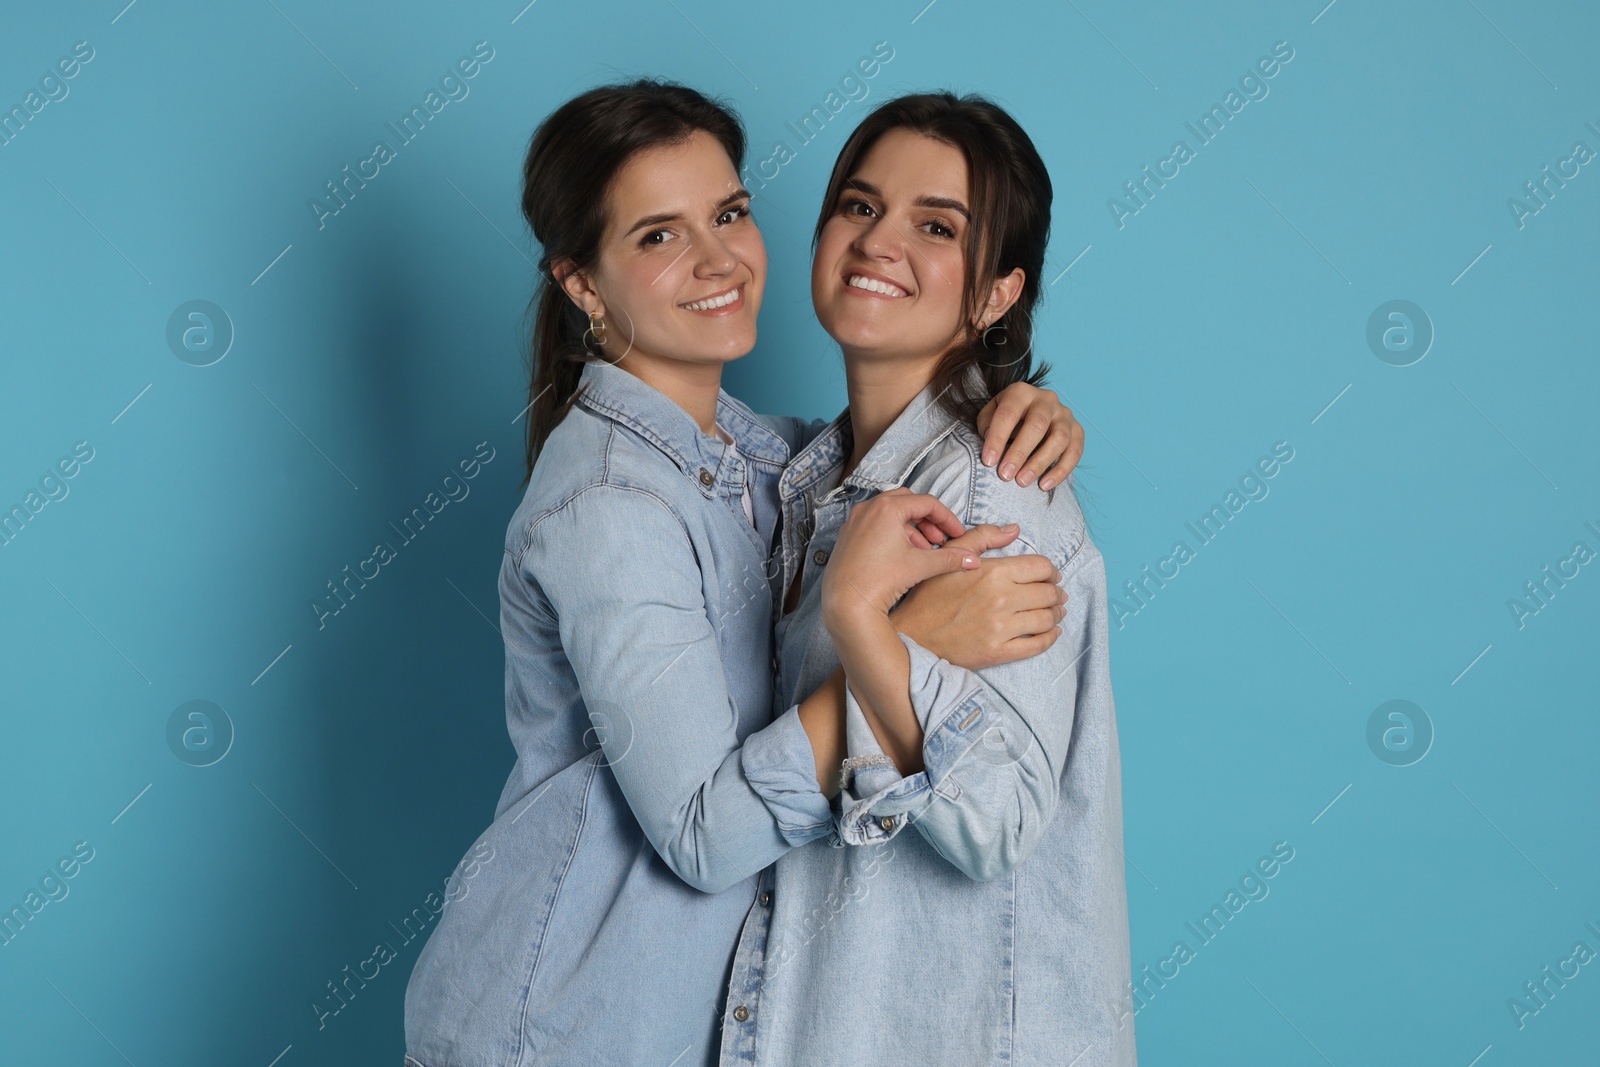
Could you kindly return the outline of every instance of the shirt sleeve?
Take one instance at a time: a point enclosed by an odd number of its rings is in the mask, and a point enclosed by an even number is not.
[[[814,752],[794,706],[740,742],[736,734],[738,713],[727,687],[717,633],[707,613],[699,564],[687,531],[667,504],[643,489],[596,484],[535,522],[518,570],[523,578],[540,586],[555,613],[562,644],[609,767],[653,847],[680,878],[701,891],[718,892],[762,870],[791,847],[834,833],[833,806],[817,787]]]
[[[846,749],[837,833],[848,846],[888,841],[910,823],[947,860],[974,880],[986,880],[1006,875],[1031,854],[1055,814],[1076,720],[1098,702],[1111,714],[1104,569],[1099,552],[1086,540],[1061,573],[1069,597],[1062,635],[1043,654],[974,672],[945,661],[904,634],[900,636],[910,655],[910,698],[924,733],[923,770],[903,778],[878,744],[852,692],[846,694]]]

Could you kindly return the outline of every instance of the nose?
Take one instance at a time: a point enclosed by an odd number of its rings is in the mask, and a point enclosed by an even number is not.
[[[865,258],[886,261],[898,259],[902,248],[898,233],[888,219],[880,217],[863,226],[853,242],[856,251]]]
[[[719,234],[713,230],[695,238],[695,242],[698,254],[695,265],[695,276],[705,278],[720,277],[731,273],[738,267],[739,260]]]

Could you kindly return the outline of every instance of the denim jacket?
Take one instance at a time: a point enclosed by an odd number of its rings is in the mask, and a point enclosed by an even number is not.
[[[489,855],[447,905],[414,968],[404,1000],[408,1063],[422,1067],[507,1067],[715,1063],[721,998],[739,931],[756,898],[758,874],[791,847],[837,832],[829,801],[818,791],[812,749],[794,708],[772,709],[772,593],[766,570],[778,520],[777,481],[792,451],[818,424],[761,419],[723,391],[716,420],[736,438],[738,452],[701,430],[684,410],[636,376],[606,362],[589,362],[580,375],[584,392],[550,435],[507,532],[500,577],[507,724],[517,757],[491,824],[469,855]],[[752,487],[754,528],[740,506],[746,482]]]
[[[835,810],[838,832],[783,854],[758,882],[758,902],[741,933],[724,1010],[722,1065],[850,1067],[897,1063],[1056,1065],[1127,1067],[1136,1063],[1132,1013],[1122,1010],[1130,973],[1118,741],[1110,681],[1104,564],[1070,490],[1016,486],[980,463],[980,436],[935,405],[931,386],[916,397],[841,484],[839,476],[852,444],[846,411],[797,454],[779,482],[783,540],[772,570],[776,586],[786,587],[805,557],[799,606],[776,624],[780,654],[774,709],[810,692],[840,665],[830,635],[821,623],[821,580],[840,528],[854,505],[896,485],[936,496],[965,524],[1018,522],[1021,535],[997,554],[1042,553],[1058,567],[1069,596],[1061,637],[1039,656],[974,672],[955,666],[901,634],[911,659],[911,702],[924,732],[923,770],[903,778],[877,744],[853,695],[847,695],[845,785]]]

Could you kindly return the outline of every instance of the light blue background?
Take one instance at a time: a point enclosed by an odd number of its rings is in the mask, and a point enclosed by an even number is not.
[[[534,254],[517,212],[521,161],[534,124],[570,94],[622,75],[657,72],[730,97],[747,120],[754,164],[879,40],[895,50],[869,89],[757,193],[772,264],[760,346],[727,373],[727,387],[759,410],[833,416],[844,402],[839,358],[810,316],[808,234],[832,156],[872,100],[930,86],[983,91],[1014,111],[1052,168],[1057,200],[1038,350],[1089,432],[1079,485],[1114,591],[1155,562],[1279,440],[1295,459],[1112,638],[1123,764],[1133,969],[1155,964],[1278,840],[1296,857],[1136,1015],[1144,1064],[1547,1064],[1579,1062],[1600,1044],[1600,963],[1590,963],[1519,1030],[1506,1001],[1583,941],[1600,952],[1596,705],[1600,564],[1590,563],[1520,629],[1506,602],[1581,541],[1600,551],[1595,306],[1600,164],[1589,163],[1520,228],[1506,202],[1580,140],[1600,151],[1593,5],[1466,0],[1414,3],[981,4],[968,0],[740,5],[711,0],[363,5],[118,1],[9,8],[0,19],[0,103],[9,109],[80,39],[96,56],[0,153],[6,221],[0,268],[0,505],[9,510],[80,440],[95,457],[0,553],[4,744],[0,748],[0,907],[10,909],[81,839],[96,855],[0,954],[0,1061],[75,1064],[399,1064],[403,992],[419,939],[319,1031],[311,1004],[441,884],[488,819],[514,755],[505,736],[495,584],[505,524],[520,494],[524,321]],[[482,39],[495,58],[322,230],[307,204]],[[483,441],[497,458],[321,632],[309,605]],[[221,305],[237,333],[227,357],[205,368],[178,360],[164,338],[172,311],[195,298]],[[1437,333],[1425,359],[1396,368],[1366,346],[1367,317],[1392,298],[1420,304]],[[167,719],[194,698],[224,707],[237,734],[222,761],[196,769],[168,749]],[[1422,706],[1437,735],[1420,763],[1392,767],[1367,747],[1367,718],[1392,698]],[[1295,56],[1208,146],[1184,130],[1281,40]],[[1120,229],[1106,203],[1182,138],[1197,156]]]

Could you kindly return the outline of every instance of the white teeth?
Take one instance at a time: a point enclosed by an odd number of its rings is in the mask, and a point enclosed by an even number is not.
[[[688,310],[711,310],[726,306],[734,302],[739,298],[740,290],[736,288],[719,297],[715,297],[705,300],[683,305]]]
[[[894,297],[903,297],[907,295],[906,291],[890,284],[856,275],[852,275],[846,280],[849,286]]]

